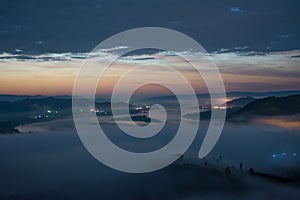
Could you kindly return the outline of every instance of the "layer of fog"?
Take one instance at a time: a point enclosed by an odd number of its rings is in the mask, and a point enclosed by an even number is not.
[[[113,170],[103,165],[92,157],[83,146],[72,125],[71,119],[63,121],[47,122],[31,126],[35,127],[30,134],[23,134],[1,135],[0,140],[0,196],[19,195],[20,199],[27,197],[33,198],[49,196],[53,197],[76,198],[83,199],[87,196],[94,198],[117,198],[119,194],[126,198],[156,198],[160,196],[184,199],[188,198],[219,199],[249,199],[275,196],[279,198],[287,197],[296,199],[300,194],[296,186],[289,186],[258,179],[249,176],[229,178],[225,176],[216,176],[200,169],[172,169],[168,168],[152,173],[141,175],[131,175]],[[292,174],[293,170],[298,171],[300,164],[300,136],[299,131],[282,128],[270,125],[254,124],[239,125],[227,123],[219,141],[207,158],[211,160],[215,157],[222,156],[226,165],[238,167],[240,161],[246,166],[259,171],[291,178],[300,174]],[[176,131],[176,125],[168,124],[160,134],[151,139],[141,140],[133,140],[128,136],[124,136],[114,124],[101,124],[112,141],[126,149],[139,152],[157,149],[169,142]],[[207,128],[207,123],[201,123],[198,135],[191,147],[186,153],[184,159],[186,163],[199,164],[197,155]],[[286,156],[279,157],[283,152]],[[195,172],[201,173],[195,176]],[[278,155],[275,159],[274,154]],[[40,132],[39,128],[44,131]]]

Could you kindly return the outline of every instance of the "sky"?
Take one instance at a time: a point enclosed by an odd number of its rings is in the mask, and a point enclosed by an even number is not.
[[[64,0],[44,1],[16,1],[2,0],[0,6],[0,94],[59,95],[71,95],[74,81],[77,72],[84,59],[94,47],[107,38],[122,31],[134,28],[151,26],[169,28],[179,31],[193,38],[202,45],[219,68],[227,91],[263,91],[300,90],[300,70],[299,66],[300,52],[300,2],[296,0],[260,0],[244,1],[230,0],[226,1],[168,0],[141,1],[133,0],[104,0],[68,1]],[[176,69],[180,69],[189,76],[189,80],[198,93],[206,92],[206,87],[201,77],[193,77],[185,63],[175,59],[176,63],[174,64],[174,57],[158,52],[144,52],[120,58],[115,65],[103,78],[101,85],[103,93],[109,93],[120,74],[129,67],[146,64],[155,64],[165,66],[173,65]],[[147,75],[154,78],[173,80],[163,71],[153,73],[154,68],[150,66],[128,84],[134,84],[134,81]],[[110,59],[116,53],[112,50],[102,49],[97,56],[104,60]],[[184,54],[194,60],[200,59],[195,52],[175,52],[179,54]],[[205,63],[199,63],[200,68],[205,67]],[[125,91],[127,85],[123,85]]]

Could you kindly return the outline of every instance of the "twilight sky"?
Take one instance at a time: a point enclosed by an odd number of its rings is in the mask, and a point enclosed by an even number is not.
[[[300,2],[296,0],[275,0],[223,1],[209,0],[205,1],[193,0],[156,0],[152,1],[122,0],[81,0],[68,1],[64,0],[42,1],[18,1],[2,0],[0,6],[0,93],[13,94],[35,94],[56,95],[71,94],[75,75],[82,61],[97,44],[109,37],[122,31],[133,28],[151,26],[170,28],[186,34],[196,40],[207,50],[222,73],[227,91],[255,91],[300,90],[300,50]],[[171,65],[170,56],[156,52],[144,52],[122,58],[115,65],[106,75],[103,80],[103,89],[109,91],[122,69],[155,61],[158,65]],[[205,92],[205,85],[199,79],[195,79],[191,76],[190,82],[194,81],[197,92]],[[162,72],[154,73],[150,66],[143,74],[153,74],[154,78],[172,78]],[[99,54],[100,59],[109,59],[115,51],[102,50]],[[197,52],[183,52],[193,59],[197,59]],[[175,67],[184,68],[185,64],[178,59]]]

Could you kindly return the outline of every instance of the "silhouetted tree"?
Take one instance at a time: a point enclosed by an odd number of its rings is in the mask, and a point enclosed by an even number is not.
[[[230,173],[231,175],[231,171],[229,167],[227,166],[225,169],[225,174],[229,175]]]
[[[219,156],[219,160],[222,164],[223,162],[222,156]]]
[[[254,169],[252,168],[250,168],[249,171],[250,174],[254,174]]]

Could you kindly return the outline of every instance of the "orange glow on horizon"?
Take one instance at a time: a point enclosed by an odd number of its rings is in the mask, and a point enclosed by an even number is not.
[[[299,75],[298,58],[290,58],[284,55],[279,54],[268,56],[250,57],[232,54],[226,54],[214,55],[215,62],[220,69],[224,82],[227,91],[253,91],[257,92],[287,90],[299,90],[300,82]],[[0,62],[0,94],[31,95],[72,95],[73,85],[77,72],[82,62],[82,59],[72,59],[70,60],[52,61],[18,60],[6,61]],[[127,60],[114,63],[113,68],[108,69],[98,85],[97,94],[109,94],[120,77],[129,70],[139,65],[147,64],[148,61],[134,61],[130,62]],[[196,93],[207,93],[207,88],[202,78],[187,66],[187,63],[170,57],[156,56],[159,60],[155,60],[159,65],[174,66],[189,80]],[[145,76],[151,77],[154,81],[164,79],[169,80],[179,88],[182,87],[176,81],[168,72],[163,70],[157,71],[150,68],[144,68],[139,75],[131,78],[123,87],[125,93],[128,86],[142,81]],[[142,92],[147,93],[160,94],[163,92],[156,88],[147,87]],[[199,62],[200,67],[207,67],[205,62]],[[277,67],[280,60],[280,65],[284,65],[284,67]]]

